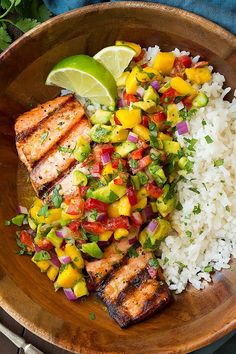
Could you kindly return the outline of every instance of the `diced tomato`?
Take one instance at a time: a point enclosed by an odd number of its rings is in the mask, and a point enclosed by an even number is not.
[[[182,99],[182,101],[184,105],[187,109],[190,109],[192,107],[192,103],[194,96],[186,96],[186,97]]]
[[[171,88],[170,88],[165,92],[163,93],[160,99],[161,103],[164,104],[169,104],[174,103],[174,101],[177,95],[178,97],[179,95],[175,89]]]
[[[79,196],[77,197],[75,197],[71,198],[67,209],[66,208],[66,213],[72,215],[82,215],[84,210],[84,200]]]
[[[170,74],[172,75],[170,76],[178,76],[182,78],[184,75],[185,67],[182,62],[182,61],[179,60],[179,58],[175,58],[174,65],[172,69]]]
[[[115,150],[113,145],[109,143],[107,144],[99,144],[94,147],[93,152],[94,157],[96,162],[101,162],[101,156],[103,153],[107,153],[112,154],[114,151]]]
[[[91,210],[95,209],[100,212],[106,212],[108,207],[108,204],[104,203],[103,202],[93,198],[88,198],[85,203],[85,210]]]
[[[76,231],[77,233],[81,224],[81,222],[76,220],[73,220],[68,226],[72,232],[76,233]]]
[[[156,198],[158,198],[162,195],[163,191],[163,189],[157,186],[152,183],[149,182],[146,187],[148,193],[150,197],[158,199]]]
[[[94,222],[84,221],[83,220],[82,225],[83,228],[86,232],[98,235],[102,233],[106,230],[104,226],[101,222]]]
[[[144,115],[143,114],[142,121],[142,125],[146,127],[148,127],[149,123],[149,119],[148,116]]]
[[[126,193],[127,191],[127,194],[130,204],[133,205],[137,204],[137,196],[135,191],[133,187],[131,185],[129,188],[128,186]]]
[[[40,239],[37,244],[38,244],[39,247],[44,250],[48,251],[54,248],[53,244],[48,240],[46,239]]]
[[[119,164],[122,164],[123,168],[125,168],[127,164],[127,161],[123,159],[117,159],[112,162],[112,166],[114,169],[118,169]]]
[[[95,162],[97,163],[94,163],[91,170],[91,174],[94,175],[100,175],[102,171],[102,166],[99,162]]]
[[[116,115],[115,113],[114,116],[114,121],[116,124],[117,125],[121,125],[120,121],[119,120]]]
[[[89,186],[80,186],[81,196],[81,197],[85,197],[88,189],[89,189]]]
[[[111,218],[106,221],[104,226],[106,230],[113,231],[117,229],[118,228],[122,228],[129,229],[129,222],[128,217],[124,216],[122,216],[115,218]]]
[[[137,97],[135,95],[131,94],[127,94],[125,90],[123,94],[124,99],[126,102],[128,106],[132,103],[138,102],[139,101]]]
[[[147,167],[152,161],[150,156],[148,155],[142,158],[142,159],[138,161],[138,166],[137,168],[133,170],[134,175],[135,174],[141,170]]]
[[[33,251],[34,250],[34,246],[32,237],[31,236],[26,230],[22,230],[20,233],[20,241],[25,245],[31,250]]]
[[[119,185],[123,185],[127,183],[128,175],[129,177],[128,173],[123,172],[119,172],[118,176],[114,179],[114,184]]]
[[[141,61],[143,59],[145,52],[143,49],[140,54],[136,57],[134,57],[134,61],[137,62]]]
[[[185,68],[190,68],[192,64],[192,61],[190,57],[186,55],[182,55],[184,56],[180,56],[178,59],[183,65]]]
[[[143,157],[143,154],[144,148],[140,148],[136,150],[132,152],[131,151],[131,155],[132,159],[139,160]]]
[[[140,66],[143,68],[144,68],[148,66],[146,63],[145,63]]]
[[[141,226],[143,224],[143,220],[142,216],[140,212],[137,211],[131,214],[131,219],[136,226]]]
[[[164,122],[165,120],[166,122],[166,118],[167,118],[164,112],[158,112],[154,114],[153,113],[152,120],[154,122],[158,125]]]

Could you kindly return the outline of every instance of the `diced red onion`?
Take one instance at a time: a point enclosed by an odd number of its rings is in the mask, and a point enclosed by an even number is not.
[[[136,243],[137,242],[137,238],[135,237],[132,238],[128,240],[128,241],[130,245],[132,245]]]
[[[27,216],[28,212],[28,211],[26,207],[19,205],[18,206],[18,212],[21,214],[26,214]]]
[[[50,261],[53,265],[59,268],[61,265],[61,264],[56,254],[54,253],[50,253],[51,258]]]
[[[100,178],[101,176],[99,173],[95,172],[90,174],[92,175],[92,176],[96,178]]]
[[[136,143],[138,140],[138,135],[132,132],[129,132],[127,140],[132,141],[130,142]]]
[[[137,95],[142,98],[144,94],[145,90],[142,86],[139,86],[136,91]]]
[[[72,301],[77,300],[77,298],[75,294],[74,293],[73,289],[69,288],[64,288],[63,290],[68,300]]]
[[[105,165],[109,163],[110,161],[110,154],[107,152],[105,152],[101,154],[101,160],[103,165]]]
[[[160,83],[156,80],[152,81],[150,84],[156,91],[160,91],[159,90],[161,87]]]
[[[124,98],[119,98],[118,101],[118,108],[123,108],[125,105],[123,99]]]
[[[107,219],[107,215],[104,211],[104,213],[99,213],[97,216],[96,221],[100,221],[101,222],[106,220]]]
[[[70,256],[63,256],[59,257],[60,262],[63,264],[67,264],[71,262],[72,261]]]
[[[176,127],[179,135],[182,135],[189,132],[188,127],[188,125],[186,121],[182,121],[178,123],[177,123]]]
[[[36,244],[34,244],[34,248],[35,252],[40,252],[42,249]]]
[[[69,233],[70,233],[70,229],[66,227],[63,227],[63,228],[56,230],[56,235],[60,238],[64,238],[68,237]]]
[[[181,101],[176,104],[176,105],[179,111],[183,109],[185,107],[182,101]]]
[[[136,226],[137,224],[138,226],[142,224],[143,222],[142,217],[140,212],[133,212],[131,216],[132,219]]]
[[[144,210],[144,211],[146,215],[146,219],[149,220],[153,217],[154,214],[152,209],[151,205],[148,205]]]
[[[147,231],[152,234],[153,232],[154,234],[154,232],[158,226],[158,220],[157,222],[154,218],[148,225],[147,227]]]

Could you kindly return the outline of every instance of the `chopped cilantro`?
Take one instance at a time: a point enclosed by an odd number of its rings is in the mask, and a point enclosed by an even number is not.
[[[167,257],[165,257],[164,260],[163,264],[165,265],[166,264],[169,262],[169,258]]]
[[[183,207],[182,205],[178,200],[177,206],[176,204],[176,209],[180,211],[184,208]]]
[[[214,167],[218,167],[223,165],[224,163],[224,159],[217,159],[219,160],[215,160],[214,163]]]
[[[50,254],[46,251],[45,250],[41,250],[41,251],[35,253],[34,257],[34,261],[39,262],[39,261],[43,261],[50,260],[51,258]]]
[[[202,123],[203,127],[204,126],[207,124],[205,120],[203,119],[201,123]]]
[[[48,215],[48,207],[49,207],[47,203],[43,205],[40,209],[37,215],[38,216],[42,216],[47,217]]]
[[[89,316],[90,320],[95,320],[96,318],[96,316],[94,312],[90,312]]]
[[[158,130],[156,124],[154,122],[150,122],[149,124],[150,138],[150,146],[155,147],[157,147],[158,149],[159,145],[157,140],[157,136]]]
[[[132,159],[129,161],[129,164],[132,169],[136,169],[138,166],[138,162],[136,160]]]
[[[59,185],[56,185],[53,191],[51,201],[52,199],[52,202],[55,207],[55,208],[59,208],[60,207],[63,200],[62,196],[59,193],[60,188],[61,190],[61,185],[57,184]]]
[[[212,138],[208,135],[207,136],[206,134],[205,139],[208,145],[209,144],[213,142]]]
[[[185,269],[187,266],[181,262],[179,261],[174,262],[179,265],[181,271],[184,267]]]
[[[57,149],[61,152],[65,153],[69,153],[72,154],[74,150],[74,149],[69,148],[58,145],[57,144]]]
[[[194,207],[193,212],[194,214],[198,214],[201,213],[201,208],[199,203],[195,206]]]
[[[189,230],[186,231],[186,236],[190,238],[192,237],[192,232]]]
[[[17,244],[20,249],[21,250],[17,250],[16,253],[20,255],[25,255],[23,254],[29,255],[33,254],[31,253],[33,252],[28,250],[26,245],[20,241],[20,232],[18,232],[17,231],[16,236],[17,234],[16,241]]]
[[[198,188],[189,188],[189,190],[197,194],[201,194],[200,193],[197,189]]]
[[[159,267],[159,263],[157,259],[155,258],[151,258],[153,259],[150,259],[148,263],[150,267],[157,268]]]
[[[95,209],[91,211],[89,215],[89,218],[95,221],[97,219],[98,213],[96,209]]]
[[[40,143],[41,143],[45,142],[49,134],[47,130],[46,132],[43,133],[40,138]]]
[[[206,191],[207,191],[207,188],[205,183],[204,182],[202,183]]]
[[[213,271],[213,267],[209,265],[204,268],[204,272],[205,272],[209,273]]]
[[[226,210],[226,211],[230,212],[230,208],[228,204],[225,208]]]
[[[88,234],[87,237],[88,237],[90,242],[98,242],[99,240],[99,236],[90,234]]]
[[[138,257],[138,254],[134,246],[131,246],[128,251],[128,254],[129,258],[134,258]]]

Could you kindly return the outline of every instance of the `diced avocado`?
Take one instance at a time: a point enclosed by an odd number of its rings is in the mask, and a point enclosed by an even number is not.
[[[68,288],[70,288],[74,286],[82,277],[82,275],[80,271],[70,263],[69,263],[62,267],[60,270],[56,283],[54,283],[55,288],[57,289],[61,287]]]
[[[134,150],[137,149],[137,145],[135,143],[128,141],[126,141],[116,147],[115,151],[119,154],[122,158],[127,157],[128,154]]]
[[[152,101],[157,104],[158,102],[159,104],[159,96],[153,87],[150,85],[147,90],[146,90],[144,94],[143,99],[145,102]]]
[[[117,185],[113,182],[115,181],[113,180],[109,183],[109,187],[112,192],[117,196],[118,196],[119,200],[124,194],[125,196],[126,190],[126,186],[122,185]]]
[[[162,219],[158,219],[158,226],[154,233],[150,236],[151,244],[153,245],[157,242],[155,241],[160,241],[164,239],[170,233],[171,229],[170,223],[166,220]]]
[[[140,188],[140,181],[138,176],[136,174],[135,176],[131,176],[131,182],[133,186],[135,189],[135,190],[139,190]]]
[[[30,218],[28,218],[28,223],[30,227],[32,230],[36,230],[37,228],[37,224]]]
[[[147,113],[152,113],[156,112],[156,105],[154,101],[150,100],[151,101],[142,101],[136,102],[132,105],[136,108],[139,108]]]
[[[166,198],[168,193],[169,193],[170,186],[167,184],[166,184],[163,189],[163,194],[158,198],[156,203],[159,213],[164,217],[165,217],[171,212],[174,210],[176,202],[176,198],[175,195],[170,197],[169,199]]]
[[[87,191],[86,197],[89,198],[93,198],[101,201],[105,203],[112,203],[120,198],[110,189],[109,185],[97,189],[93,191],[91,189]]]
[[[18,227],[22,226],[23,220],[24,222],[25,215],[23,214],[19,214],[17,215],[11,219],[11,222],[15,225],[20,226]]]
[[[112,112],[106,111],[99,109],[90,117],[90,120],[93,125],[98,124],[105,124],[109,122],[112,117]]]
[[[110,140],[111,133],[112,131],[112,127],[110,126],[105,125],[101,124],[95,124],[90,131],[90,136],[93,141],[99,143],[108,143]]]
[[[148,176],[142,171],[139,171],[137,174],[137,175],[139,179],[140,184],[143,185],[147,184],[148,180]]]
[[[55,230],[53,227],[48,234],[47,233],[46,239],[52,243],[56,248],[59,248],[61,245],[63,241],[63,239],[58,237],[56,234]]]
[[[125,141],[127,139],[129,132],[128,130],[123,128],[122,126],[117,125],[113,127],[110,138],[110,142],[113,143],[119,143]]]
[[[178,154],[178,151],[182,150],[181,149],[181,147],[179,143],[174,141],[164,140],[163,143],[163,147],[165,152],[169,154]]]
[[[96,242],[90,242],[92,243],[88,243],[82,244],[82,252],[86,253],[92,257],[100,259],[103,257],[103,253],[101,249],[99,247]]]
[[[163,85],[159,90],[158,92],[163,93],[167,91],[170,87],[170,81],[169,81]]]
[[[80,171],[76,170],[73,173],[73,185],[75,186],[79,185],[82,186],[86,186],[88,181],[88,180],[85,174]]]
[[[88,156],[91,150],[90,143],[82,136],[78,139],[75,150],[73,152],[74,157],[75,157],[78,162],[83,162]]]
[[[166,181],[167,180],[165,174],[163,170],[160,166],[153,162],[149,165],[148,169],[151,175],[157,184],[162,186]]]

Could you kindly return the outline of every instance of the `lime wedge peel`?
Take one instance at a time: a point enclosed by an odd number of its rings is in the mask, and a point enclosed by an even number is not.
[[[136,54],[135,50],[130,47],[123,45],[125,46],[112,46],[106,47],[104,48],[95,55],[94,54],[94,59],[95,59],[100,63],[108,70],[109,70],[115,79],[118,79],[127,67],[133,58]]]
[[[116,83],[111,73],[101,64],[93,58],[86,55],[75,55],[64,59],[54,66],[52,70],[49,74],[46,80],[46,84],[58,86],[71,91],[80,96],[89,99],[93,103],[98,103],[109,107],[114,107],[117,97],[117,92]]]

